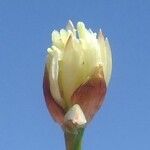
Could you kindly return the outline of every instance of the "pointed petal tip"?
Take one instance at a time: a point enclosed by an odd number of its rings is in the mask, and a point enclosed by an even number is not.
[[[53,30],[52,33],[53,34],[58,33],[58,31],[57,30]]]
[[[74,25],[73,24],[71,20],[70,18],[68,21],[68,24]]]
[[[104,39],[104,35],[101,28],[100,28],[98,36],[98,39],[102,39],[100,38]]]
[[[49,53],[53,50],[51,48],[47,48],[47,52]]]
[[[66,47],[66,50],[71,48],[72,47],[73,47],[72,43],[73,45],[72,39],[73,41],[73,36],[74,35],[70,34],[66,42],[65,49]]]
[[[108,42],[109,44],[109,40],[108,37],[105,37],[105,42]]]
[[[73,24],[71,20],[69,20],[66,26],[66,27],[67,30],[71,30],[73,32],[75,29]]]
[[[77,28],[78,30],[82,30],[85,29],[85,24],[83,22],[79,21],[77,24]]]
[[[109,40],[107,37],[105,39],[106,45],[109,49],[110,50],[111,50]]]
[[[100,33],[102,34],[102,29],[100,27],[99,32]]]

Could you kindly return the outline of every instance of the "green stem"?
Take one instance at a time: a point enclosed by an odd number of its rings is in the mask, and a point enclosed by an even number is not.
[[[66,150],[82,150],[82,141],[84,130],[84,128],[80,128],[76,130],[78,132],[72,133],[73,132],[64,131],[65,133],[64,132],[66,146]]]

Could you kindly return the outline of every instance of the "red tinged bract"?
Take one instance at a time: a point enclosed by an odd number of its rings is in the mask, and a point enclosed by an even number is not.
[[[48,109],[54,120],[60,124],[63,124],[65,112],[62,107],[58,105],[53,98],[50,91],[50,83],[49,81],[47,68],[45,67],[44,77],[43,82],[43,90],[46,103]]]
[[[106,93],[106,85],[101,68],[97,67],[94,73],[89,80],[78,88],[74,93],[72,97],[72,100],[73,104],[79,104],[81,108],[84,113],[88,123],[91,119],[92,119],[94,115],[99,109],[102,104],[104,97]]]
[[[71,100],[72,106],[76,104],[78,104],[81,108],[84,114],[87,121],[88,122],[92,119],[94,115],[99,109],[102,104],[104,97],[106,93],[106,84],[103,75],[102,69],[101,67],[97,67],[95,70],[94,74],[90,77],[88,81],[80,86],[73,94],[71,98]],[[48,76],[48,72],[46,68],[45,69],[43,84],[43,88],[45,99],[48,109],[52,116],[55,121],[62,125],[64,124],[64,117],[67,111],[62,108],[54,99],[51,94],[50,89],[50,84]]]

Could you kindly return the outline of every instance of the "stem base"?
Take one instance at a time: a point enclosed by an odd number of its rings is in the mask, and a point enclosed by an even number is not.
[[[64,134],[66,146],[66,150],[82,150],[82,141],[84,130],[84,128],[78,128],[77,130],[76,128],[76,132],[70,132],[66,130],[64,130]]]

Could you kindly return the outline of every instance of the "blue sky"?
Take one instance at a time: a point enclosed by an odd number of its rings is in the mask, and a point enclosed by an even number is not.
[[[84,21],[86,25],[96,32],[101,28],[108,37],[112,48],[113,58],[113,71],[112,78],[104,104],[91,123],[87,127],[84,137],[84,150],[120,150],[150,150],[150,144],[149,142],[150,136],[150,71],[149,67],[150,63],[150,17],[149,15],[150,5],[150,0],[110,0],[112,1],[104,0],[65,0],[67,1],[59,0],[0,0],[0,150],[48,150],[52,149],[61,150],[65,150],[62,131],[49,115],[45,105],[42,90],[42,80],[47,46],[48,48],[51,42],[50,35],[54,29],[59,29],[65,26],[69,18],[75,23],[78,21]]]

